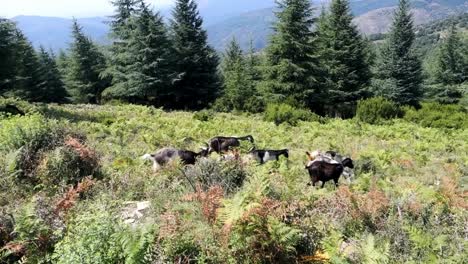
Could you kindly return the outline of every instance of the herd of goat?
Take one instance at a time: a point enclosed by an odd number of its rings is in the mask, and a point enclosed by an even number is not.
[[[194,165],[198,158],[207,157],[214,152],[218,153],[223,160],[240,160],[241,158],[239,149],[236,149],[241,146],[241,141],[248,141],[255,146],[249,150],[247,157],[252,158],[261,164],[270,161],[279,160],[280,156],[289,157],[289,149],[276,150],[256,149],[253,136],[249,135],[244,137],[230,137],[218,136],[211,139],[206,143],[206,147],[202,148],[200,152],[196,152],[172,148],[164,148],[159,150],[153,154],[146,154],[141,158],[153,161],[153,170],[157,171],[163,166],[174,161],[179,160],[185,165]],[[308,162],[305,167],[308,170],[311,180],[312,187],[321,180],[323,189],[326,182],[333,180],[335,185],[338,186],[338,180],[342,174],[349,175],[354,167],[353,160],[349,158],[345,158],[339,154],[333,151],[322,152],[317,150],[311,153],[306,151]]]

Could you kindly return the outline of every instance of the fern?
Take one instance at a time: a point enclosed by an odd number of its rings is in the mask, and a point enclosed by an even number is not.
[[[447,244],[448,236],[442,235],[435,237],[428,233],[423,231],[423,230],[413,226],[410,226],[405,228],[413,245],[413,250],[415,254],[419,259],[425,263],[438,263],[439,259],[437,253],[442,251],[442,247]]]
[[[384,264],[389,263],[390,257],[390,247],[388,242],[384,243],[382,247],[378,247],[375,242],[375,238],[372,234],[368,234],[361,242],[359,247],[359,251],[361,256],[362,263],[369,264]]]
[[[219,218],[221,222],[227,228],[233,225],[239,220],[248,212],[260,206],[260,201],[262,197],[266,194],[270,185],[269,179],[265,176],[254,176],[248,183],[244,190],[237,193],[232,199],[228,199],[223,201],[223,207],[219,211]]]
[[[332,229],[327,237],[323,240],[322,244],[323,248],[325,251],[330,257],[330,262],[334,264],[336,264],[347,263],[347,262],[342,254],[340,250],[340,246],[342,245],[343,241],[342,235],[337,231]]]
[[[295,252],[295,246],[298,242],[300,238],[300,231],[296,229],[291,227],[284,223],[273,217],[268,217],[268,230],[270,235],[270,239],[271,239],[273,243],[277,244],[283,248],[289,253],[291,252]]]
[[[118,234],[117,237],[121,244],[125,258],[125,264],[142,264],[149,263],[147,256],[150,251],[155,239],[155,236],[153,228],[148,227],[134,230],[125,230]]]

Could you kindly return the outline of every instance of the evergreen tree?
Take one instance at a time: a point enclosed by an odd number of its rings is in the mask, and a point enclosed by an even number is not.
[[[67,83],[72,94],[76,101],[88,103],[101,103],[101,94],[105,88],[109,86],[109,79],[101,77],[101,73],[105,70],[106,64],[105,58],[102,52],[100,52],[98,48],[89,38],[85,36],[76,20],[74,20],[72,27],[73,43],[71,44],[68,64]]]
[[[452,25],[447,37],[441,45],[436,55],[435,69],[431,77],[428,94],[430,98],[442,103],[456,103],[462,98],[462,89],[466,89],[468,78],[468,41],[461,41],[454,23]]]
[[[141,0],[115,0],[111,2],[115,9],[115,15],[112,16],[111,27],[111,32],[110,36],[113,42],[110,48],[111,56],[109,56],[109,65],[103,75],[112,80],[113,89],[122,90],[123,83],[128,83],[128,72],[133,60],[129,44],[132,33],[135,29],[134,17],[140,12],[139,8],[142,2]],[[107,96],[112,96],[112,92],[111,90]]]
[[[39,56],[39,61],[41,65],[42,69],[43,76],[42,77],[45,83],[45,88],[42,94],[41,102],[49,102],[63,103],[67,101],[68,94],[65,89],[64,84],[61,78],[61,74],[59,70],[54,56],[52,52],[48,52],[42,47],[40,47]]]
[[[229,44],[223,57],[222,70],[224,85],[223,95],[217,103],[222,110],[247,110],[247,102],[255,93],[255,87],[249,75],[248,63],[244,57],[243,52],[236,40],[233,38]]]
[[[147,6],[142,3],[141,12],[138,16],[134,16],[130,21],[134,29],[131,34],[128,40],[127,52],[130,56],[126,67],[122,67],[121,72],[126,76],[122,78],[115,77],[113,86],[105,91],[109,97],[123,98],[134,102],[139,101],[147,101],[150,99],[157,100],[159,96],[163,96],[167,91],[171,78],[170,65],[171,52],[165,26],[162,18],[159,13],[154,14]]]
[[[0,19],[0,95],[13,88],[16,68],[16,64],[14,55],[16,39],[15,35],[15,25],[7,19]]]
[[[389,34],[389,38],[381,51],[381,63],[378,68],[377,79],[374,85],[374,90],[377,95],[381,95],[400,104],[413,105],[418,105],[423,93],[421,85],[422,81],[421,67],[421,63],[414,50],[413,45],[415,37],[413,26],[413,20],[410,11],[409,0],[400,0],[398,8],[395,13],[391,30]]]
[[[458,33],[456,29],[455,25],[452,25],[446,40],[443,43],[440,49],[437,64],[437,70],[435,74],[436,81],[446,84],[453,85],[460,84],[468,80],[468,48],[467,41],[461,41]]]
[[[332,0],[330,7],[330,11],[328,14],[322,13],[319,19],[318,38],[321,62],[325,70],[324,87],[327,87],[328,110],[331,115],[346,115],[346,112],[351,112],[346,105],[354,106],[359,99],[363,99],[366,95],[371,76],[366,42],[362,37],[353,23],[353,17],[351,13],[348,0]]]
[[[218,62],[218,58],[215,52],[207,43],[207,33],[202,27],[203,21],[197,10],[197,3],[193,0],[177,0],[173,14],[173,19],[171,22],[171,39],[174,50],[174,72],[176,72],[177,77],[166,101],[170,104],[166,105],[171,108],[200,109],[206,107],[217,97],[219,90],[219,78],[217,72]]]
[[[315,21],[312,17],[313,11],[309,0],[278,0],[277,3],[279,11],[276,14],[278,20],[274,28],[274,33],[266,50],[265,80],[262,84],[262,90],[266,93],[267,101],[282,101],[286,100],[293,103],[298,103],[312,107],[317,109],[320,102],[321,96],[317,89],[317,76],[319,76],[318,65],[318,60],[316,54],[316,45],[313,40],[314,34],[311,29]]]
[[[143,0],[114,0],[110,2],[116,9],[114,13],[116,14],[112,16],[111,28],[112,32],[115,41],[122,40],[126,40],[131,33],[131,29],[133,29],[129,27],[131,17],[140,12],[139,7],[143,5]]]
[[[28,101],[37,102],[41,101],[44,99],[43,95],[46,88],[46,83],[43,77],[44,75],[44,69],[41,65],[38,57],[33,47],[23,34],[23,33],[18,30],[16,32],[16,46],[14,55],[16,59],[16,70],[15,74],[14,87],[10,95],[18,97]]]

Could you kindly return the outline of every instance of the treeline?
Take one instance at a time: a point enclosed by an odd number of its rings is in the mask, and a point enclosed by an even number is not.
[[[276,23],[268,46],[264,51],[242,50],[234,38],[223,54],[218,55],[207,43],[207,34],[203,27],[203,21],[193,0],[177,0],[169,24],[161,16],[141,0],[114,0],[115,12],[111,22],[111,46],[99,47],[90,40],[75,20],[72,30],[73,40],[68,50],[56,56],[42,49],[37,53],[13,23],[6,20],[0,21],[0,94],[41,102],[55,102],[102,103],[112,100],[153,105],[170,109],[196,110],[211,107],[219,111],[238,111],[260,112],[270,103],[283,103],[302,108],[308,108],[321,115],[348,117],[353,115],[357,102],[368,97],[381,96],[403,105],[418,106],[422,100],[433,100],[444,103],[458,103],[467,89],[468,41],[452,26],[427,65],[423,67],[421,57],[415,49],[415,33],[408,0],[401,0],[395,14],[392,26],[383,43],[377,46],[361,35],[353,22],[348,0],[333,0],[329,9],[323,9],[319,17],[315,17],[309,0],[281,0],[277,2]]]

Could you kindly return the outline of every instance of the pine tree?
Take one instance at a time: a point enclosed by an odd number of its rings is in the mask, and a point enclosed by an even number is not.
[[[7,19],[0,19],[0,95],[12,89],[13,88],[16,68],[16,64],[14,55],[16,39],[15,36],[15,25]]]
[[[466,41],[462,42],[456,28],[454,24],[452,24],[447,38],[443,43],[440,49],[437,64],[437,70],[435,76],[436,80],[444,84],[454,85],[463,83],[468,80],[468,46]]]
[[[131,17],[139,13],[139,7],[143,4],[143,0],[114,0],[110,2],[116,9],[114,13],[116,14],[112,16],[111,28],[112,32],[115,41],[122,40],[126,40],[131,33],[131,29],[133,29],[129,27]]]
[[[229,44],[223,57],[222,70],[223,79],[224,83],[223,88],[223,95],[217,103],[219,108],[222,110],[247,110],[247,102],[255,93],[255,87],[249,75],[248,63],[244,57],[243,51],[234,37]]]
[[[42,94],[41,102],[45,102],[50,103],[50,102],[61,103],[67,102],[67,97],[69,96],[66,90],[63,82],[61,78],[61,74],[59,70],[53,53],[51,52],[47,52],[41,45],[39,52],[39,61],[41,65],[43,74],[43,79],[45,83],[45,88]]]
[[[421,63],[414,50],[413,45],[415,34],[413,28],[413,20],[410,11],[409,0],[399,0],[399,6],[394,15],[393,23],[389,34],[389,38],[381,51],[381,65],[378,66],[377,79],[374,85],[374,90],[377,95],[381,95],[400,104],[417,106],[418,105],[423,93],[421,85],[422,82]]]
[[[449,104],[459,102],[462,97],[462,89],[466,89],[468,78],[468,41],[461,41],[460,37],[454,24],[453,23],[447,36],[436,53],[435,64],[435,68],[431,75],[428,93],[428,97],[437,101],[437,102]]]
[[[112,84],[113,88],[109,91],[106,91],[106,96],[111,96],[115,94],[120,98],[121,93],[112,92],[112,90],[121,90],[126,86],[122,84],[128,83],[128,71],[134,58],[132,56],[129,44],[132,33],[135,29],[134,17],[138,15],[140,11],[139,8],[142,2],[141,0],[115,0],[111,2],[115,9],[115,13],[112,17],[111,26],[111,31],[110,36],[112,40],[112,44],[110,48],[109,65],[103,75],[112,80]]]
[[[167,99],[170,108],[200,109],[208,106],[217,97],[219,90],[219,78],[217,72],[218,62],[218,58],[215,52],[207,43],[207,33],[202,27],[203,21],[197,9],[197,3],[193,0],[177,0],[173,14],[173,18],[171,22],[171,39],[174,50],[174,71],[177,75],[177,77]]]
[[[14,86],[13,90],[11,91],[11,95],[33,102],[39,102],[43,100],[43,95],[46,88],[46,83],[43,77],[44,75],[44,70],[39,61],[39,59],[32,45],[18,29],[16,32],[16,45],[15,49],[16,67]]]
[[[317,91],[318,61],[316,54],[314,39],[314,34],[311,29],[315,22],[312,17],[313,11],[309,0],[281,0],[277,1],[279,11],[276,14],[278,21],[274,27],[274,33],[266,50],[265,80],[262,84],[262,89],[265,93],[267,101],[286,101],[303,104],[317,109],[321,96]]]
[[[109,79],[101,77],[101,73],[105,70],[106,65],[106,61],[103,53],[99,51],[98,47],[87,37],[83,34],[81,26],[80,27],[75,19],[72,28],[73,42],[70,48],[70,52],[68,64],[67,84],[71,86],[69,88],[76,101],[88,103],[101,103],[101,94],[105,88],[109,86]]]
[[[113,86],[106,90],[106,95],[112,97],[126,99],[134,102],[139,101],[147,102],[150,98],[153,100],[157,100],[165,94],[169,85],[171,76],[170,65],[171,51],[167,34],[163,19],[159,13],[154,14],[147,6],[142,3],[141,12],[138,16],[133,16],[129,23],[134,29],[129,37],[126,53],[130,54],[127,65],[121,68],[121,72],[125,78],[115,78]]]
[[[352,107],[360,99],[366,96],[371,76],[366,42],[362,37],[353,23],[353,17],[350,9],[348,0],[332,0],[330,7],[330,11],[327,15],[323,10],[319,19],[318,36],[318,41],[320,49],[320,57],[323,67],[326,71],[324,77],[324,87],[327,87],[327,96],[329,113],[333,115],[346,115],[346,112],[351,112],[346,105]]]

